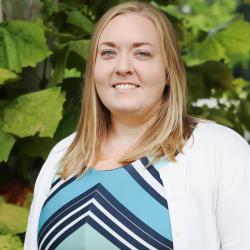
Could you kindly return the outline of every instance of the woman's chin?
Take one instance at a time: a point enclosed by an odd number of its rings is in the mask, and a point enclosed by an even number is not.
[[[137,115],[137,114],[139,115],[141,113],[139,108],[137,107],[116,107],[118,108],[113,108],[111,111],[111,113],[118,114],[123,115],[121,114],[128,115]]]

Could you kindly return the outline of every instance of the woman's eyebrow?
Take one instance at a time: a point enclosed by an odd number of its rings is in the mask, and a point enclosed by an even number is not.
[[[148,45],[154,47],[154,45],[152,43],[148,42],[136,42],[132,44],[132,46],[133,48],[142,46],[143,45]],[[107,42],[103,42],[99,45],[101,46],[102,45],[106,45],[112,47],[117,48],[117,46],[114,42],[108,41]]]

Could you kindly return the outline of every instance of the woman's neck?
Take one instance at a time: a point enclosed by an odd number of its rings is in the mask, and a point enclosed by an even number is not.
[[[146,131],[153,122],[155,118],[155,115],[146,119],[148,120],[138,118],[134,119],[126,117],[117,116],[111,115],[111,128],[109,132],[103,145],[103,150],[102,148],[103,155],[103,159],[119,158],[130,148],[135,144]]]
[[[111,125],[110,134],[109,132],[110,137],[118,138],[125,141],[135,141],[141,137],[156,118],[156,114],[152,115],[150,115],[142,117],[132,117],[115,115],[111,115]]]

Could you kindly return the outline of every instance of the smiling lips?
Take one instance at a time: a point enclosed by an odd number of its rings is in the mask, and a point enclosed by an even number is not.
[[[138,85],[133,83],[127,82],[125,83],[119,82],[112,85],[112,87],[116,89],[132,89],[137,88],[140,86]]]

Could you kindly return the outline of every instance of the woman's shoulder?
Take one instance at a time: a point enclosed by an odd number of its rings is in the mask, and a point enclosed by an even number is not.
[[[250,148],[248,142],[237,132],[230,128],[212,121],[199,121],[194,130],[193,133],[184,149],[184,154],[179,156],[179,160],[183,163],[187,162],[194,165],[200,166],[201,163],[209,167],[206,169],[210,169],[212,163],[216,163],[215,166],[222,170],[229,171],[230,168],[232,172],[233,171],[238,168],[238,164],[239,165],[244,168],[250,164]],[[196,165],[195,162],[199,162]]]
[[[212,121],[201,120],[197,125],[194,131],[194,139],[199,140],[207,144],[210,143],[214,144],[221,147],[222,146],[230,147],[230,145],[233,145],[234,147],[238,145],[248,145],[247,141],[237,132],[234,130],[226,126],[217,123]]]

